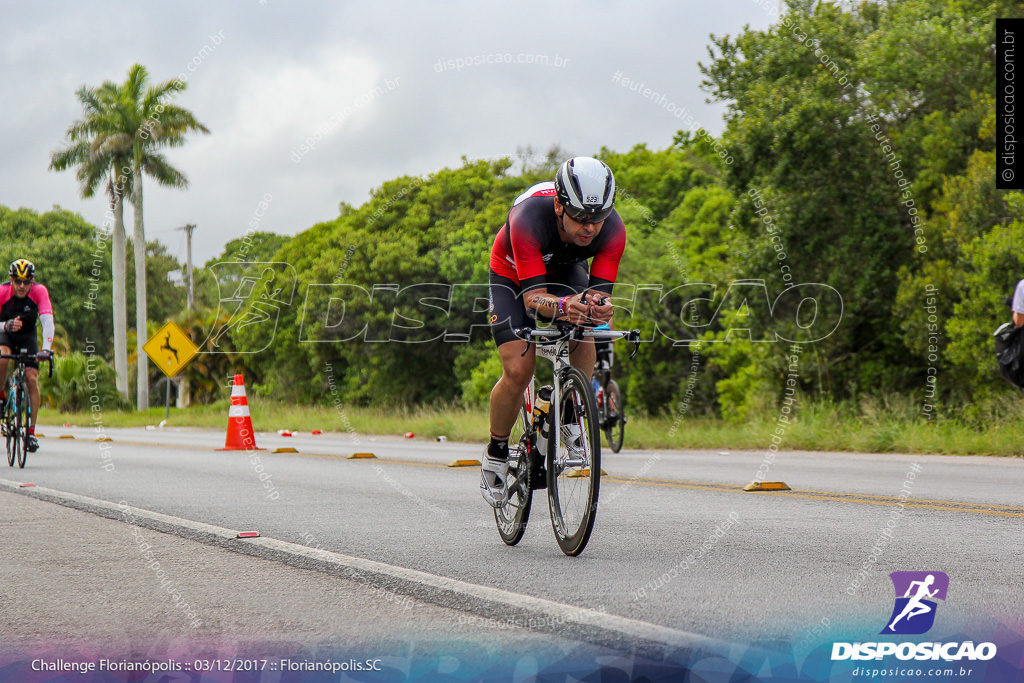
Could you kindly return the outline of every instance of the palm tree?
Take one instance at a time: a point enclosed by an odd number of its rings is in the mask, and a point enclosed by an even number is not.
[[[83,87],[76,93],[83,107],[83,118],[70,126],[66,134],[67,142],[65,148],[51,155],[50,170],[63,171],[77,166],[76,176],[81,185],[81,193],[84,198],[92,197],[104,181],[113,220],[112,239],[112,263],[114,347],[114,363],[117,389],[124,399],[128,399],[128,378],[125,269],[126,257],[126,238],[123,219],[123,199],[130,195],[132,176],[125,169],[130,169],[131,155],[117,146],[109,144],[109,136],[116,135],[120,129],[120,119],[117,112],[118,88],[113,82],[108,81],[98,88]]]
[[[161,184],[181,189],[187,187],[188,181],[184,174],[170,165],[159,148],[183,146],[188,131],[210,132],[188,110],[168,103],[173,96],[187,87],[186,81],[175,79],[147,87],[148,70],[136,63],[129,69],[127,81],[116,89],[116,101],[113,106],[111,119],[116,125],[96,131],[93,145],[122,161],[127,154],[131,178],[128,195],[133,205],[134,223],[133,245],[135,253],[137,357],[137,409],[148,409],[149,385],[147,356],[142,348],[147,340],[146,245],[143,214],[143,172]]]
[[[176,147],[184,144],[186,133],[190,131],[210,132],[188,110],[165,102],[177,93],[186,89],[187,83],[177,78],[145,88],[149,73],[143,66],[136,64],[130,68],[126,83],[122,87],[122,105],[127,108],[129,126],[125,132],[131,132],[132,169],[133,173],[132,192],[136,281],[136,308],[137,352],[139,359],[137,407],[140,411],[148,408],[149,385],[146,356],[142,348],[146,341],[147,319],[146,288],[146,246],[143,216],[143,189],[142,176],[144,172],[163,185],[184,189],[188,184],[187,177],[169,164],[157,150],[163,147]]]

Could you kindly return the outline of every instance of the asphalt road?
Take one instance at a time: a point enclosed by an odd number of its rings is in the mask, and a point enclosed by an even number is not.
[[[295,447],[299,453],[223,452],[224,433],[204,430],[104,430],[114,440],[96,443],[92,429],[39,428],[46,436],[25,469],[0,470],[0,528],[6,549],[0,557],[0,607],[16,616],[7,649],[41,643],[111,644],[125,652],[149,642],[214,643],[258,650],[268,643],[308,650],[347,643],[360,652],[418,642],[425,651],[444,646],[486,659],[492,650],[528,652],[540,662],[629,651],[656,660],[672,653],[780,646],[798,653],[839,638],[875,638],[893,607],[892,571],[943,571],[950,577],[950,594],[929,637],[988,637],[995,632],[1024,633],[1022,546],[1024,459],[780,451],[769,464],[765,451],[629,451],[605,454],[600,507],[592,541],[580,557],[566,558],[554,543],[544,497],[537,495],[527,536],[515,549],[500,543],[489,508],[478,495],[478,469],[446,467],[453,458],[479,458],[480,446],[344,434],[256,435],[260,447]],[[786,492],[744,492],[759,470],[794,489]],[[179,596],[163,591],[151,561],[160,561]],[[258,530],[259,542],[234,540],[235,531]],[[376,459],[347,459],[356,451],[374,452]]]

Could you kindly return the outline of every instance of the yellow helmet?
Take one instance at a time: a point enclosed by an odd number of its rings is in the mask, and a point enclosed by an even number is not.
[[[10,264],[9,273],[12,278],[19,279],[33,279],[35,272],[35,265],[26,259],[18,259]]]

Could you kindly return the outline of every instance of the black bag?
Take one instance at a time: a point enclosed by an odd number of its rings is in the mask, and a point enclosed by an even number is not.
[[[1020,388],[1024,388],[1024,327],[1016,327],[1013,322],[1007,322],[1000,326],[994,333],[995,347],[998,364],[1001,375],[1012,384]]]

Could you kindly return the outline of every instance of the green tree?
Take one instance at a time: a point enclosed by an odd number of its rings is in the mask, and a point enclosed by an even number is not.
[[[159,326],[168,320],[175,319],[187,306],[187,287],[172,284],[169,280],[169,273],[181,270],[183,266],[176,258],[167,253],[167,247],[156,241],[146,244],[147,304],[147,317]],[[129,256],[128,267],[134,267],[134,253]],[[128,287],[129,294],[134,294],[134,284]],[[129,313],[135,313],[134,307],[129,307]]]
[[[319,224],[291,239],[273,259],[293,265],[300,278],[296,305],[284,309],[272,346],[263,354],[248,355],[244,362],[258,364],[275,390],[300,400],[321,398],[328,375],[347,401],[414,403],[458,399],[462,384],[452,379],[456,360],[463,353],[475,353],[488,337],[485,311],[473,306],[486,297],[487,257],[490,244],[515,196],[524,189],[520,179],[506,176],[511,160],[467,162],[459,169],[444,169],[427,178],[402,177],[386,183],[359,209],[346,208],[335,221]],[[254,325],[233,337],[240,352],[266,346],[265,332]],[[460,368],[468,376],[470,367]]]
[[[859,86],[858,45],[873,28],[871,18],[829,3],[794,2],[780,23],[765,31],[746,31],[736,38],[714,38],[714,61],[702,67],[710,91],[729,106],[723,143],[735,157],[724,178],[739,201],[733,220],[741,247],[731,258],[748,278],[764,279],[772,299],[786,288],[785,273],[793,275],[793,283],[826,283],[843,295],[842,323],[837,332],[816,344],[817,353],[804,356],[803,386],[838,396],[855,394],[863,386],[878,388],[894,381],[888,367],[898,367],[899,343],[887,330],[889,309],[897,288],[896,269],[912,258],[914,241],[902,223],[894,185],[867,119],[872,109]],[[778,391],[777,379],[787,352],[784,344],[720,345],[712,347],[734,374],[746,377],[747,395],[741,400],[759,404],[771,396],[753,397],[756,391]],[[778,317],[765,307],[753,313],[756,328],[771,330]],[[839,310],[826,310],[827,318],[838,317]],[[873,372],[873,367],[887,367],[884,373]]]
[[[17,258],[27,258],[36,264],[38,281],[47,287],[54,309],[55,321],[61,333],[58,348],[81,351],[86,345],[95,347],[95,353],[107,360],[114,358],[111,306],[111,267],[110,234],[88,223],[78,214],[58,208],[42,214],[26,209],[13,210],[0,206],[0,263],[6,264]],[[172,286],[167,280],[167,273],[182,267],[161,243],[151,242],[147,247],[149,287],[151,302],[150,310],[155,320],[162,322],[179,316],[185,305],[185,288]],[[129,282],[128,293],[133,294],[133,284]],[[129,303],[128,314],[135,312]]]
[[[54,348],[61,352],[68,350],[82,350],[89,339],[95,344],[97,352],[109,360],[113,353],[110,343],[112,329],[109,235],[88,223],[78,214],[58,208],[42,214],[25,208],[14,210],[0,206],[0,263],[5,265],[17,258],[26,258],[36,264],[36,280],[47,287],[54,310],[54,317],[58,330]]]
[[[693,295],[693,283],[725,283],[731,278],[726,264],[733,236],[727,227],[734,199],[722,185],[720,159],[707,147],[685,132],[678,135],[669,148],[655,152],[640,144],[624,155],[602,150],[601,157],[614,169],[618,187],[616,207],[627,228],[627,243],[615,290],[616,304],[622,307],[615,315],[615,327],[642,329],[645,341],[637,358],[629,360],[622,345],[614,368],[619,384],[625,387],[631,408],[653,413],[679,413],[681,402],[689,414],[714,409],[716,394],[703,354],[696,354],[697,372],[693,371],[696,350],[687,340],[696,339],[703,329],[684,306]]]

